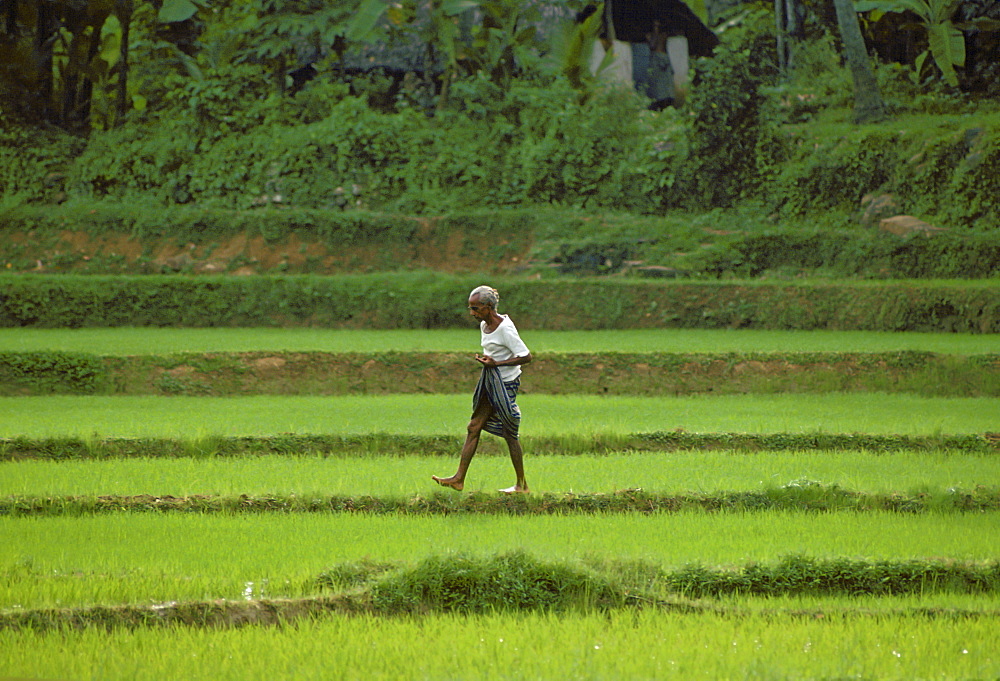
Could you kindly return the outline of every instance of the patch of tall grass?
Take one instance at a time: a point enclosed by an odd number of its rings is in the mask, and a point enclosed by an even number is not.
[[[58,329],[27,328],[0,329],[0,352],[53,351],[87,352],[102,355],[145,355],[178,353],[279,351],[292,352],[476,352],[479,348],[474,323],[469,330],[363,330],[248,328],[163,328],[141,327]],[[872,353],[908,350],[965,355],[997,352],[996,339],[988,334],[904,333],[857,331],[802,331],[669,329],[597,331],[545,331],[526,329],[522,332],[536,356],[546,353],[657,352],[686,353],[758,352],[839,352]]]
[[[573,456],[532,456],[529,446],[527,464],[528,479],[535,493],[605,493],[633,487],[656,493],[715,493],[725,491],[759,491],[814,484],[838,487],[856,492],[943,495],[980,486],[1000,488],[1000,458],[994,455],[939,452],[924,453],[902,452],[884,456],[863,451],[826,452],[822,451],[743,453],[719,452],[620,452]],[[349,457],[325,457],[320,455],[205,458],[33,460],[0,462],[0,494],[31,496],[110,495],[266,495],[407,497],[436,491],[429,475],[447,473],[456,462],[437,456],[380,456],[368,452]],[[467,481],[467,491],[492,491],[507,486],[513,473],[504,450],[492,446],[491,453],[476,458]]]
[[[688,565],[740,566],[752,561],[768,563],[788,555],[875,560],[936,559],[945,556],[958,561],[988,561],[1000,556],[1000,526],[994,514],[815,513],[799,510],[718,514],[693,513],[556,516],[481,516],[462,514],[443,516],[382,516],[310,514],[225,515],[175,514],[119,514],[99,516],[28,518],[0,517],[0,609],[54,607],[100,603],[141,603],[247,597],[298,597],[311,591],[319,574],[338,564],[365,561],[383,563],[416,562],[429,557],[461,554],[488,555],[520,550],[541,559],[572,562],[643,561],[669,568]]]
[[[651,611],[558,615],[552,613],[461,615],[446,614],[415,618],[381,618],[366,616],[336,616],[277,628],[201,629],[24,632],[0,631],[0,669],[19,678],[125,678],[155,681],[170,678],[253,681],[279,678],[312,679],[473,679],[477,680],[654,679],[732,679],[878,678],[883,680],[996,678],[1000,671],[994,619],[988,617],[960,619],[946,617],[829,615],[824,617],[713,614],[667,614]]]
[[[101,435],[107,437],[188,437],[322,433],[353,434],[387,433],[425,435],[463,433],[471,408],[470,395],[245,396],[228,398],[132,396],[47,396],[0,398],[0,437],[41,437]],[[978,433],[995,430],[1000,419],[1000,405],[995,398],[932,398],[903,394],[865,393],[794,394],[651,397],[572,395],[540,395],[527,392],[518,398],[523,412],[522,435],[528,438],[534,433],[549,435],[652,432],[679,429],[695,432],[793,433],[828,432],[923,435]]]

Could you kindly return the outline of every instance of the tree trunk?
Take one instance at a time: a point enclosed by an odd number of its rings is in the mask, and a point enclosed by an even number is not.
[[[36,10],[36,26],[34,62],[36,71],[35,75],[38,85],[38,89],[34,96],[38,99],[37,109],[42,119],[51,122],[59,122],[54,116],[55,112],[52,99],[53,95],[53,52],[52,38],[54,24],[49,3],[45,2],[38,2]]]
[[[887,114],[860,30],[859,23],[851,0],[833,0],[835,8],[846,60],[853,76],[855,100],[854,122],[859,124],[876,122],[885,119]]]
[[[62,112],[61,119],[63,127],[73,130],[84,131],[89,128],[93,83],[88,72],[88,66],[98,54],[100,46],[100,22],[88,32],[90,17],[80,14],[68,15],[64,26],[73,36],[68,49],[68,59],[65,67],[61,74],[62,102]]]
[[[776,38],[776,46],[779,72],[783,78],[788,77],[787,68],[788,64],[787,53],[787,37],[784,18],[785,16],[785,0],[774,0],[774,7]]]
[[[91,108],[93,97],[94,82],[91,76],[82,73],[75,101],[73,122],[82,130],[89,129],[90,125]],[[90,36],[86,64],[91,64],[98,54],[100,47],[100,27],[98,26]]]
[[[129,49],[130,24],[134,7],[133,0],[117,0],[116,14],[121,26],[121,42],[118,69],[118,76],[114,125],[117,127],[123,124],[127,113],[130,107],[127,94],[129,69],[128,57]]]
[[[17,0],[0,0],[0,7],[3,7],[2,12],[4,16],[5,28],[5,33],[12,36],[15,35],[17,24]]]
[[[802,29],[799,20],[801,7],[798,0],[785,0],[786,61],[786,66],[790,69],[794,68],[794,49],[795,45],[803,40]]]

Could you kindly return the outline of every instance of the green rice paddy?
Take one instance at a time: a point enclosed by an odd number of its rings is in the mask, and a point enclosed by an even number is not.
[[[771,616],[667,615],[648,611],[622,614],[557,615],[549,614],[439,615],[419,618],[337,617],[275,629],[246,628],[224,631],[184,628],[168,630],[53,632],[30,636],[0,631],[0,666],[9,673],[54,678],[123,678],[160,681],[166,669],[172,678],[268,680],[277,678],[314,679],[468,679],[472,680],[583,679],[800,679],[845,678],[894,680],[994,678],[1000,669],[994,621],[987,619],[840,616],[776,618]]]
[[[358,330],[247,328],[156,328],[0,329],[0,352],[53,351],[87,352],[102,355],[141,355],[198,352],[240,352],[263,351],[313,352],[478,352],[478,337],[471,323],[469,330]],[[907,350],[966,355],[1000,352],[1000,344],[990,334],[902,333],[859,331],[779,331],[664,329],[660,330],[572,331],[530,331],[530,347],[534,353],[595,353],[627,350],[632,353],[667,352],[671,353],[778,352],[885,352]]]
[[[429,557],[468,554],[483,556],[519,550],[549,561],[642,561],[669,569],[691,564],[734,566],[749,562],[772,563],[788,555],[876,560],[940,559],[983,562],[1000,555],[1000,526],[992,514],[940,514],[773,512],[710,514],[703,513],[548,516],[381,516],[307,514],[225,515],[120,513],[115,515],[47,518],[0,518],[0,532],[7,539],[0,551],[0,609],[245,598],[248,583],[257,598],[303,597],[315,593],[317,575],[335,565],[365,561],[414,563]],[[996,606],[999,593],[983,600]]]
[[[829,452],[818,451],[745,453],[717,452],[611,452],[604,454],[529,456],[531,489],[537,493],[607,493],[633,487],[656,493],[713,493],[723,491],[755,491],[818,483],[866,493],[940,494],[983,487],[1000,489],[1000,456],[959,452],[903,452],[881,455],[865,451]],[[325,455],[91,460],[21,460],[0,464],[0,491],[15,495],[278,495],[323,496],[340,495],[388,497],[423,495],[435,490],[430,474],[444,474],[455,463],[450,457],[413,455],[385,457],[370,452],[348,457],[329,457]],[[476,459],[466,491],[491,491],[506,486],[511,469],[506,455],[495,448]]]
[[[222,628],[194,620],[164,626],[123,626],[116,607],[156,612],[188,603],[213,611],[250,604],[270,611],[284,600],[339,597],[317,579],[331,569],[366,575],[343,593],[360,599],[379,578],[372,565],[394,572],[427,560],[520,553],[637,584],[658,570],[768,566],[788,558],[992,566],[1000,557],[1000,523],[995,510],[963,511],[934,506],[933,499],[1000,488],[1000,456],[960,451],[698,451],[676,452],[594,451],[558,456],[532,453],[532,437],[653,432],[760,433],[979,434],[1000,431],[1000,409],[995,398],[930,398],[884,393],[774,394],[656,398],[532,394],[527,380],[521,403],[527,472],[534,496],[608,493],[634,488],[671,494],[783,491],[809,485],[932,500],[918,511],[821,511],[812,509],[577,513],[480,513],[456,502],[510,485],[512,472],[502,447],[491,441],[473,463],[465,493],[442,491],[429,477],[452,472],[457,456],[386,456],[370,449],[329,457],[320,452],[238,457],[213,457],[212,438],[283,434],[461,436],[471,407],[469,395],[170,397],[41,396],[0,398],[0,438],[178,438],[194,442],[191,457],[1,461],[0,496],[62,499],[108,495],[272,495],[455,499],[453,513],[199,512],[116,511],[0,517],[0,673],[13,678],[86,679],[618,679],[1000,679],[1000,590],[948,586],[899,595],[824,593],[677,598],[653,579],[634,596],[650,603],[630,608],[465,612],[416,611],[396,616],[367,612],[301,617],[276,626],[230,622]],[[205,329],[25,330],[0,330],[0,351],[53,350],[116,354],[235,351],[475,351],[476,333]],[[731,352],[804,352],[920,350],[958,355],[997,352],[994,337],[929,334],[632,331],[531,334],[534,352]],[[89,624],[21,627],[19,617]]]
[[[462,434],[472,408],[470,395],[308,396],[262,396],[226,398],[137,396],[37,396],[0,399],[0,437],[45,437],[61,435],[119,437],[183,437],[322,433],[361,434],[376,432],[422,435]],[[570,395],[542,395],[526,393],[517,399],[523,413],[522,434],[528,439],[534,433],[554,435],[651,432],[681,429],[692,432],[797,433],[820,432],[926,434],[981,433],[997,429],[1000,422],[1000,402],[995,398],[933,398],[902,394],[863,393],[779,394],[661,397]]]

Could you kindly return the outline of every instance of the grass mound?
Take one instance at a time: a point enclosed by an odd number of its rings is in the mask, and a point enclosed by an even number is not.
[[[970,562],[947,560],[868,560],[843,557],[819,558],[803,555],[788,555],[771,564],[751,562],[741,566],[709,566],[694,564],[668,568],[646,561],[592,561],[581,567],[541,561],[520,551],[488,557],[433,556],[414,567],[385,575],[388,565],[367,566],[373,608],[382,613],[436,611],[483,612],[493,610],[524,610],[614,608],[640,604],[655,604],[666,607],[709,607],[677,599],[704,599],[737,595],[766,596],[804,595],[830,597],[866,595],[887,596],[940,593],[965,594],[1000,593],[1000,561]],[[318,585],[330,585],[329,577],[344,570],[339,566],[319,576]]]
[[[715,569],[702,566],[690,566],[672,573],[663,574],[667,590],[698,598],[740,594],[760,596],[799,594],[824,595],[881,595],[923,594],[936,592],[957,593],[994,593],[1000,590],[1000,561],[976,564],[949,561],[905,560],[866,561],[843,558],[821,559],[805,556],[787,556],[774,565],[748,564],[736,570]]]
[[[392,574],[374,584],[371,590],[373,606],[379,611],[390,613],[443,611],[448,612],[477,613],[511,610],[585,610],[623,607],[629,599],[627,593],[608,578],[563,564],[544,562],[520,552],[512,552],[484,558],[465,556],[432,556],[410,569]]]
[[[940,593],[965,594],[995,594],[1000,592],[1000,561],[972,562],[928,560],[881,561],[788,556],[771,565],[750,562],[743,566],[722,567],[689,565],[669,569],[646,561],[603,561],[581,565],[542,561],[521,551],[478,557],[463,555],[432,556],[412,566],[365,561],[334,566],[316,577],[317,590],[335,593],[289,599],[209,600],[176,603],[100,605],[70,608],[0,610],[0,630],[128,629],[181,626],[218,629],[251,626],[272,626],[335,615],[359,615],[381,617],[443,613],[470,615],[504,612],[604,612],[633,608],[653,608],[685,614],[709,611],[737,617],[747,614],[744,606],[702,600],[736,595],[753,596],[809,595],[832,597],[866,595],[885,596]],[[837,613],[861,616],[890,614],[962,617],[997,617],[1000,613],[990,609],[958,610],[905,606],[901,609],[859,609],[835,600],[817,611],[806,612],[764,609],[779,614],[800,614],[814,617]]]

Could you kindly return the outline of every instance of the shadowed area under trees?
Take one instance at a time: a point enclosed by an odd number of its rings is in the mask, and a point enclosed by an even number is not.
[[[861,39],[846,60],[832,0],[787,0],[772,6],[715,0],[691,5],[721,42],[712,55],[691,61],[691,96],[684,106],[652,114],[642,96],[609,96],[581,65],[591,40],[572,19],[583,0],[524,3],[513,0],[386,4],[378,0],[336,3],[271,0],[227,4],[198,0],[46,0],[0,2],[0,81],[4,209],[88,201],[221,209],[312,208],[333,212],[367,209],[418,214],[478,206],[507,207],[543,204],[646,214],[682,209],[702,212],[748,204],[767,216],[794,217],[827,210],[856,211],[863,196],[894,195],[901,214],[935,217],[955,226],[995,225],[994,188],[986,170],[997,160],[996,131],[968,114],[988,111],[997,89],[998,20],[994,6],[968,0],[944,8],[930,2],[926,18],[902,1],[871,1],[854,7]],[[878,92],[894,129],[827,130],[858,95]],[[906,118],[929,113],[961,114],[971,121],[960,139],[925,137],[933,127]],[[860,88],[847,76],[846,62],[870,67],[873,80]],[[816,172],[829,172],[823,187],[810,186]],[[832,155],[845,155],[826,170],[816,168]]]

